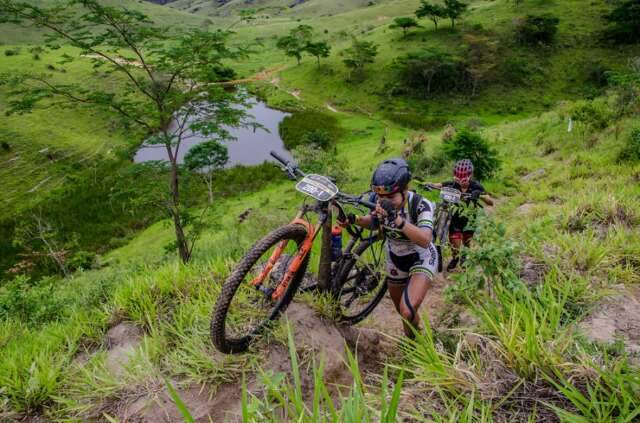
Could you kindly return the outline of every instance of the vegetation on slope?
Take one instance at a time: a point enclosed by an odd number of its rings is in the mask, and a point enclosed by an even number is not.
[[[463,94],[429,99],[388,99],[375,90],[376,79],[369,78],[357,86],[345,81],[339,58],[332,56],[328,67],[318,72],[312,60],[285,71],[279,84],[286,89],[300,88],[306,104],[324,108],[327,100],[340,109],[364,109],[372,114],[336,112],[335,116],[345,133],[334,146],[348,176],[340,185],[346,192],[366,189],[372,168],[384,157],[403,153],[416,139],[424,140],[418,163],[427,163],[439,155],[443,136],[449,137],[452,129],[418,132],[385,118],[385,113],[402,113],[401,106],[418,110],[418,118],[433,117],[432,108],[443,106],[456,129],[477,131],[495,147],[504,165],[496,175],[482,182],[499,201],[494,215],[481,221],[476,245],[468,252],[467,267],[447,282],[446,303],[423,320],[432,322],[411,342],[394,340],[373,368],[360,368],[367,361],[366,350],[357,350],[357,357],[346,356],[353,380],[337,395],[322,371],[328,357],[297,345],[284,322],[245,356],[218,356],[208,340],[209,315],[222,281],[248,246],[269,230],[287,221],[301,199],[290,182],[277,179],[263,186],[259,177],[267,169],[236,171],[261,190],[230,196],[215,204],[207,214],[205,229],[192,263],[185,267],[163,249],[173,235],[164,221],[156,224],[104,258],[110,265],[103,269],[77,272],[69,278],[15,279],[0,286],[0,414],[3,419],[22,419],[25,415],[77,420],[119,418],[141,411],[140,400],[162,399],[168,383],[178,392],[168,404],[185,399],[187,415],[195,392],[215,392],[222,398],[232,390],[243,392],[238,413],[247,421],[275,420],[330,421],[394,420],[395,415],[426,421],[632,421],[639,416],[638,358],[640,246],[637,235],[640,223],[640,168],[638,144],[638,68],[621,59],[607,93],[586,87],[578,77],[567,92],[576,59],[591,53],[610,63],[635,53],[634,46],[614,52],[605,46],[592,48],[579,36],[599,18],[575,3],[522,3],[530,11],[563,11],[575,20],[575,29],[561,18],[557,43],[577,43],[566,49],[543,50],[551,57],[539,59],[548,72],[541,84],[505,89],[488,84],[470,101]],[[549,92],[548,112],[500,123],[496,105],[511,107],[543,92]],[[512,5],[500,2],[475,2],[464,23],[511,22]],[[376,63],[390,64],[398,51],[397,35],[380,27],[363,38],[381,44]],[[338,27],[359,14],[382,12],[384,3],[333,19]],[[430,36],[453,49],[460,34],[441,30]],[[276,87],[257,87],[274,104],[290,96]],[[111,330],[125,327],[135,335],[117,342]],[[449,178],[447,167],[424,175],[434,180]],[[326,309],[326,298],[303,298],[317,309]],[[288,355],[290,360],[285,367],[274,366],[271,357]],[[376,76],[388,81],[395,71],[384,67]],[[538,99],[524,105],[521,112],[539,110]],[[557,100],[586,95],[590,98],[551,105]],[[523,47],[512,47],[527,61],[532,53]],[[283,35],[290,24],[268,28]],[[247,26],[239,34],[248,37],[257,29]],[[230,178],[220,188],[234,191]],[[388,5],[390,13],[403,1]],[[260,389],[240,382],[248,379]],[[407,43],[421,43],[409,35]],[[311,374],[311,382],[300,380]]]

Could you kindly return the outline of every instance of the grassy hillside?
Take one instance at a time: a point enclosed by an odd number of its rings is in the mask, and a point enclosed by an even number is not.
[[[235,27],[239,38],[248,41],[259,40],[264,47],[259,48],[260,53],[239,66],[248,75],[286,63],[289,67],[280,74],[282,86],[290,91],[299,90],[305,102],[321,107],[328,103],[347,110],[372,113],[385,112],[426,115],[437,121],[474,118],[493,121],[547,110],[561,100],[595,96],[601,91],[591,75],[599,69],[618,70],[625,67],[628,58],[640,54],[637,47],[609,47],[599,41],[604,22],[601,15],[611,7],[601,0],[583,8],[584,1],[546,2],[524,1],[517,8],[509,1],[473,1],[456,31],[451,31],[449,22],[443,19],[437,32],[428,18],[421,21],[422,28],[410,30],[408,38],[402,38],[401,31],[388,28],[394,17],[412,15],[419,5],[418,1],[400,0],[357,9],[330,16],[262,19]],[[494,79],[480,86],[480,95],[473,98],[469,92],[435,95],[427,101],[412,97],[392,95],[392,88],[400,82],[392,64],[394,59],[408,53],[435,49],[465,58],[466,53],[465,32],[497,41],[499,47]],[[332,54],[318,69],[313,58],[306,55],[301,66],[295,66],[295,59],[287,58],[275,48],[276,38],[299,24],[314,26],[316,39],[326,39],[332,46]],[[537,46],[527,47],[516,43],[514,22],[519,16],[550,13],[560,18],[556,41],[552,47]],[[347,70],[342,63],[341,51],[350,46],[352,35],[377,44],[380,50],[374,64],[368,65],[368,76],[363,83],[346,82]],[[522,82],[505,82],[510,73],[509,66],[514,60],[526,63],[526,76]]]
[[[195,15],[171,9],[140,0],[106,0],[101,4],[123,7],[134,10],[138,10],[148,16],[156,23],[168,26],[197,26],[202,24],[204,19]],[[31,44],[38,43],[43,41],[42,32],[32,28],[24,28],[16,25],[4,24],[0,26],[3,35],[0,41],[3,44]],[[64,3],[64,0],[35,0],[31,3],[41,7],[55,6],[54,5]]]
[[[423,160],[435,159],[443,143],[443,122],[478,131],[498,152],[503,165],[494,177],[482,182],[497,200],[496,207],[487,211],[463,272],[438,277],[422,308],[427,324],[414,342],[402,341],[399,318],[388,301],[354,330],[338,327],[331,322],[328,298],[300,294],[288,315],[246,355],[224,356],[215,351],[209,339],[210,314],[223,282],[245,251],[261,236],[291,219],[303,198],[284,177],[274,177],[264,168],[245,170],[220,181],[220,196],[205,216],[205,227],[191,263],[183,266],[165,247],[174,238],[169,221],[156,222],[119,248],[104,254],[99,269],[75,272],[71,277],[17,278],[0,284],[0,420],[17,421],[39,418],[66,421],[181,421],[180,398],[196,419],[262,421],[396,421],[395,416],[412,421],[551,421],[584,422],[635,421],[640,409],[640,240],[640,161],[620,160],[620,152],[638,138],[638,103],[632,95],[626,115],[619,113],[620,97],[590,82],[587,65],[599,60],[607,69],[628,71],[627,60],[639,54],[638,46],[611,48],[596,42],[605,3],[524,1],[517,9],[508,1],[474,1],[461,29],[501,41],[501,59],[517,55],[538,71],[526,85],[486,83],[473,99],[464,94],[440,95],[427,100],[387,95],[395,74],[390,62],[400,54],[432,46],[463,55],[462,32],[448,30],[445,22],[436,33],[428,22],[404,39],[388,26],[393,17],[412,14],[418,1],[398,0],[358,8],[356,2],[327,2],[323,9],[313,0],[279,15],[236,26],[236,43],[261,39],[264,45],[250,60],[238,65],[244,75],[286,67],[251,86],[271,103],[291,110],[332,107],[344,134],[335,147],[346,177],[339,188],[351,193],[367,190],[372,169],[383,159],[406,151],[408,138],[425,137]],[[136,141],[133,136],[110,125],[110,115],[54,110],[42,114],[4,118],[0,131],[13,150],[1,153],[0,183],[11,188],[3,211],[28,207],[38,194],[64,184],[65,178],[92,170],[89,165]],[[309,56],[298,66],[275,49],[275,38],[302,22],[315,26],[317,37],[330,39],[335,49],[320,69]],[[551,11],[562,18],[555,47],[523,47],[512,42],[514,16]],[[361,84],[347,82],[338,52],[349,45],[351,32],[380,45],[380,53]],[[11,44],[0,49],[22,49],[18,55],[0,55],[0,69],[10,71],[27,66],[28,47]],[[412,113],[435,124],[423,132],[411,128],[397,116]],[[81,61],[58,78],[78,79],[89,75]],[[200,2],[179,0],[172,6],[195,11]],[[448,167],[427,176],[436,182],[450,177]],[[588,124],[576,110],[587,110],[596,123]],[[211,29],[236,17],[211,19]],[[379,153],[379,140],[385,135],[387,150]],[[203,5],[198,13],[218,12]],[[317,244],[311,269],[317,269]],[[15,41],[30,39],[16,32]],[[235,1],[224,7],[237,11]]]
[[[472,260],[496,260],[507,268],[514,253],[522,265],[534,266],[538,273],[523,275],[530,288],[520,291],[504,290],[500,276],[487,274],[497,297],[488,298],[458,277],[453,277],[471,298],[452,310],[473,316],[465,331],[478,334],[485,342],[471,343],[439,315],[428,316],[438,324],[435,335],[427,334],[393,366],[409,366],[402,397],[439,388],[440,395],[430,399],[424,394],[402,403],[402,414],[430,413],[447,406],[444,416],[451,420],[462,410],[474,417],[493,409],[494,416],[553,416],[549,402],[569,411],[589,416],[576,396],[580,391],[591,403],[597,396],[612,413],[629,416],[637,405],[637,368],[631,366],[635,342],[616,329],[620,343],[610,347],[589,341],[588,322],[602,296],[614,294],[626,301],[637,294],[640,246],[633,234],[638,231],[638,168],[615,160],[635,120],[621,120],[619,136],[609,129],[588,134],[598,140],[594,143],[577,132],[567,134],[563,109],[534,118],[485,128],[483,132],[499,150],[505,166],[497,178],[486,182],[499,201],[495,217],[506,226],[507,241],[488,226]],[[211,215],[217,217],[201,242],[194,263],[185,268],[162,256],[162,239],[171,239],[171,229],[159,224],[141,234],[132,244],[112,254],[109,269],[83,273],[65,281],[45,281],[13,298],[3,289],[6,318],[2,324],[2,372],[6,415],[28,411],[62,417],[119,416],[132,405],[131,398],[145,397],[162,388],[162,377],[170,377],[185,392],[195,385],[212,392],[237,378],[248,359],[267,366],[265,352],[274,347],[261,343],[253,356],[221,357],[213,352],[207,335],[209,314],[221,282],[235,261],[258,236],[288,219],[301,198],[288,182],[277,182],[260,192],[219,202]],[[376,155],[371,136],[382,130],[380,123],[357,115],[340,114],[341,123],[353,131],[338,147],[341,156],[347,159],[353,180],[344,189],[355,191],[365,188],[370,170],[381,157]],[[133,356],[118,378],[113,378],[110,348],[102,334],[122,320],[143,330]],[[408,131],[394,126],[389,137],[390,155],[399,154]],[[583,380],[570,377],[575,372],[601,375],[591,394],[581,389],[593,376]],[[483,382],[483,377],[507,377],[510,381],[503,392],[494,378]],[[249,208],[253,210],[243,225],[237,225],[237,217]],[[438,132],[429,134],[429,149],[440,143]],[[529,395],[532,403],[519,404],[518,395]],[[433,346],[438,362],[424,356]],[[471,403],[469,395],[457,396],[460,391],[480,395]],[[453,356],[456,346],[467,351],[462,357]],[[54,297],[44,295],[52,284],[56,285]],[[376,395],[364,400],[376,409]],[[524,389],[520,394],[506,393],[515,386]],[[284,342],[281,329],[272,343]],[[482,361],[489,350],[493,361]],[[482,373],[499,370],[500,376]],[[481,266],[469,273],[483,272]],[[260,396],[250,400],[256,406]]]
[[[168,6],[193,13],[206,15],[214,17],[227,17],[244,9],[250,8],[258,10],[275,18],[288,16],[301,17],[331,16],[352,10],[368,7],[380,3],[392,3],[388,1],[372,2],[368,0],[327,1],[317,0],[298,1],[294,0],[287,1],[283,0],[259,0],[248,3],[242,0],[220,1],[188,0],[177,0],[168,4]]]

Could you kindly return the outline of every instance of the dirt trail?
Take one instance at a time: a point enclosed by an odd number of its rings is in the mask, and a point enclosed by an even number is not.
[[[295,341],[300,363],[299,368],[301,376],[302,388],[305,401],[311,401],[313,394],[313,376],[311,366],[311,357],[324,357],[324,380],[333,398],[338,402],[341,392],[352,384],[352,378],[347,366],[346,348],[356,351],[361,371],[365,380],[381,371],[386,361],[397,357],[400,352],[395,338],[403,335],[401,320],[387,296],[368,318],[356,327],[345,327],[320,315],[309,306],[299,302],[291,303],[285,316],[293,324]],[[197,422],[241,422],[242,390],[241,381],[221,385],[213,390],[209,387],[196,385],[182,386],[175,380],[173,386]],[[119,419],[124,422],[179,422],[183,419],[166,389],[162,388],[157,392],[150,394],[120,408]],[[288,348],[281,344],[271,344],[261,354],[265,359],[261,366],[263,370],[278,373],[292,374]],[[436,327],[444,311],[443,290],[447,283],[444,277],[438,275],[421,309]],[[111,348],[108,361],[122,360],[124,352],[129,353],[139,340],[139,334],[127,326],[121,324],[109,332],[110,337],[116,336],[118,340]],[[263,387],[257,375],[248,375],[246,389],[250,395],[261,396]],[[117,366],[113,371],[120,371]]]

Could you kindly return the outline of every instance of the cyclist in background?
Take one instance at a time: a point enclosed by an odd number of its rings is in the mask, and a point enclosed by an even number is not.
[[[450,187],[458,190],[464,193],[470,193],[471,197],[463,200],[469,206],[476,208],[482,207],[481,202],[490,206],[495,204],[482,185],[477,181],[472,179],[474,167],[470,159],[464,159],[458,161],[454,166],[453,172],[454,180],[441,183],[429,184],[435,188]],[[447,267],[447,271],[451,271],[464,261],[460,257],[460,250],[462,245],[469,247],[474,234],[474,228],[469,226],[469,216],[468,212],[463,213],[459,210],[455,210],[452,216],[449,231],[449,240],[452,247],[453,258]],[[472,217],[475,218],[476,211]]]

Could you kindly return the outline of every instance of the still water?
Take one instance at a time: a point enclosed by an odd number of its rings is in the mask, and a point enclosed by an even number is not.
[[[285,148],[282,140],[279,135],[278,127],[281,121],[290,114],[269,108],[264,102],[253,99],[247,111],[257,123],[261,124],[266,129],[238,128],[228,128],[230,134],[237,140],[224,142],[228,149],[229,157],[228,167],[236,165],[252,165],[261,164],[266,160],[273,161],[269,153],[275,151],[290,160],[292,156]],[[169,160],[164,145],[143,145],[133,158],[136,163],[153,160]],[[178,158],[179,162],[183,163],[183,158],[191,147],[208,139],[195,133],[188,132],[180,147]]]

